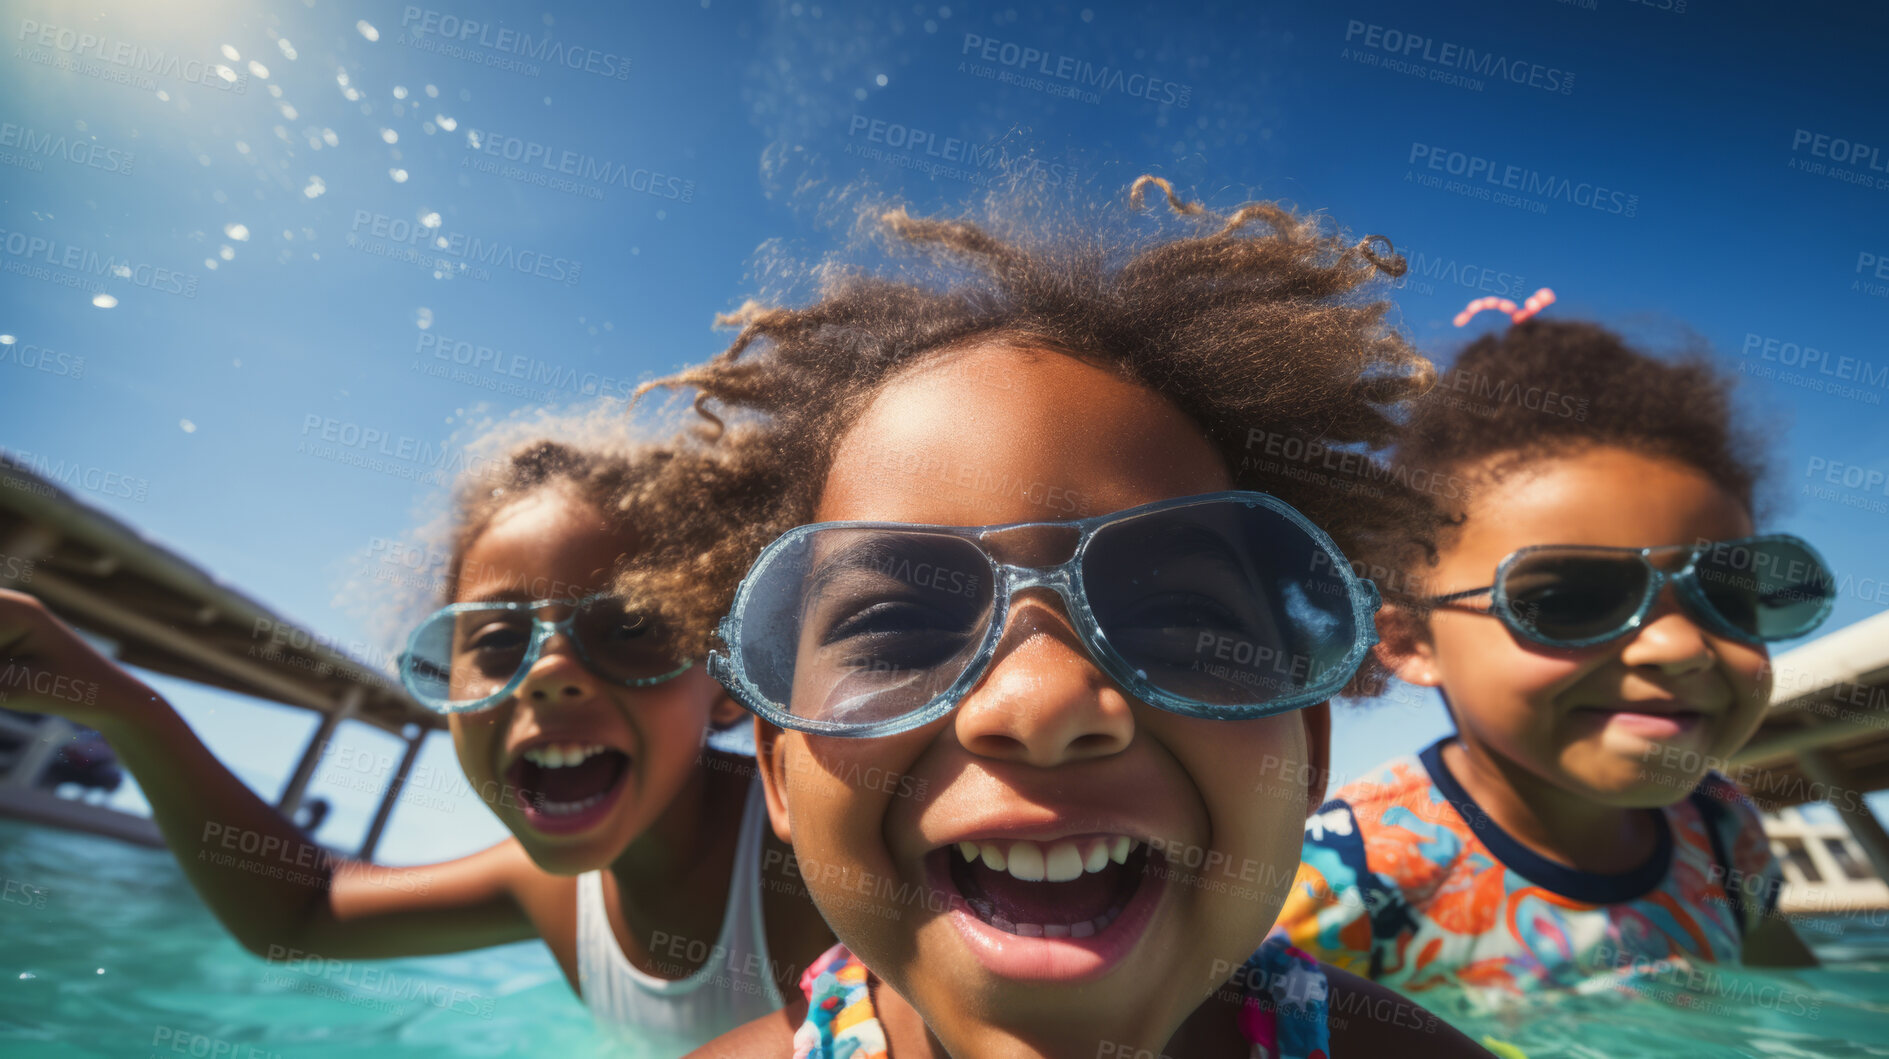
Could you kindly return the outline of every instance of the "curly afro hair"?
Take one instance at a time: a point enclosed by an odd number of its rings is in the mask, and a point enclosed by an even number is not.
[[[729,506],[700,516],[693,556],[652,591],[695,594],[695,611],[724,611],[757,552],[781,532],[811,519],[837,443],[877,392],[901,372],[991,338],[1068,355],[1111,370],[1156,392],[1190,416],[1223,456],[1236,488],[1274,493],[1326,529],[1349,555],[1383,536],[1420,534],[1433,510],[1368,455],[1396,439],[1396,407],[1434,383],[1434,368],[1385,322],[1389,302],[1367,293],[1374,280],[1402,275],[1405,263],[1381,235],[1349,242],[1327,225],[1273,203],[1251,203],[1223,215],[1178,198],[1165,180],[1143,176],[1130,188],[1129,208],[1141,210],[1147,189],[1159,188],[1184,232],[1139,239],[1108,237],[1096,225],[1005,219],[1000,196],[981,218],[924,219],[897,208],[871,211],[865,226],[906,259],[874,272],[831,262],[818,270],[819,296],[801,308],[766,307],[752,300],[722,322],[741,327],[729,349],[707,362],[645,386],[695,390],[695,407],[708,421],[702,432],[724,450],[710,483],[695,482],[703,502]],[[1287,441],[1285,461],[1262,459],[1254,439]]]
[[[1395,456],[1397,463],[1429,468],[1433,473],[1478,471],[1497,477],[1546,456],[1560,455],[1589,446],[1611,446],[1678,461],[1703,472],[1751,512],[1765,471],[1761,441],[1733,415],[1733,382],[1699,352],[1667,361],[1629,347],[1616,333],[1589,322],[1532,319],[1467,345],[1434,389],[1416,402]]]
[[[712,444],[670,419],[636,426],[625,421],[621,400],[609,399],[578,408],[533,410],[513,421],[483,427],[453,453],[462,470],[453,483],[450,499],[432,521],[390,546],[389,553],[369,565],[372,581],[394,583],[394,589],[352,593],[376,601],[371,622],[389,643],[401,642],[412,626],[443,603],[457,599],[470,548],[506,509],[554,489],[602,514],[621,534],[621,551],[612,572],[617,590],[630,593],[638,609],[651,614],[679,657],[701,659],[721,612],[702,593],[688,590],[663,591],[661,586],[691,583],[703,537],[739,530],[733,520],[757,509],[758,501],[742,494],[752,477],[728,469],[741,466],[744,450],[738,430]],[[563,583],[532,579],[527,571],[499,571],[503,587],[532,598],[563,598],[577,590]]]

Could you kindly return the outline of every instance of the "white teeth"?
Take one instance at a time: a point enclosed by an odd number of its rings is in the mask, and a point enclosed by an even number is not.
[[[569,743],[565,744],[546,744],[531,748],[523,753],[524,759],[542,768],[559,768],[575,766],[608,749],[602,745]]]
[[[1060,841],[1051,845],[1044,860],[1044,878],[1051,882],[1066,882],[1077,878],[1083,874],[1084,860],[1073,841]]]
[[[985,909],[978,907],[979,917],[1004,933],[1025,937],[1056,938],[1090,938],[1105,929],[1121,915],[1119,907],[1113,907],[1103,914],[1092,919],[1070,924],[1014,923],[998,914],[986,914]]]
[[[1139,844],[1131,837],[1118,835],[1041,843],[1025,840],[1003,842],[964,840],[956,844],[957,851],[969,863],[980,861],[992,871],[1007,872],[1021,882],[1065,882],[1079,878],[1082,874],[1102,872],[1112,863],[1125,865],[1128,855]]]
[[[1022,881],[1039,882],[1045,879],[1045,857],[1040,847],[1033,842],[1020,841],[1012,843],[1007,853],[1007,870],[1012,877]],[[1020,928],[1026,924],[1019,924]]]

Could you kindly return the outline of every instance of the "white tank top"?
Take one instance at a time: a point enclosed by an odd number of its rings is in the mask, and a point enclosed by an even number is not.
[[[731,1029],[783,1007],[783,998],[772,974],[764,927],[760,886],[760,858],[767,815],[759,782],[752,783],[738,834],[735,860],[720,934],[697,971],[685,979],[665,979],[648,974],[632,964],[618,946],[604,907],[601,871],[588,872],[577,877],[577,958],[581,996],[597,1020],[653,1044],[672,1044],[679,1055]],[[656,958],[703,959],[702,940],[676,939],[656,945]]]

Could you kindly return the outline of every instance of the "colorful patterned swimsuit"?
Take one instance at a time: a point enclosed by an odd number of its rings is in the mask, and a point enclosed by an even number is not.
[[[1409,992],[1447,984],[1519,995],[1545,988],[1612,982],[1673,963],[1739,961],[1744,935],[1773,911],[1781,872],[1754,808],[1722,777],[1712,773],[1689,797],[1654,813],[1659,845],[1647,863],[1624,874],[1602,875],[1560,866],[1532,852],[1494,823],[1467,794],[1442,762],[1443,740],[1343,788],[1307,821],[1301,868],[1275,929],[1317,959]]]
[[[1276,938],[1269,938],[1236,976],[1246,994],[1239,1017],[1240,1028],[1252,1047],[1248,1059],[1329,1059],[1327,980],[1315,959]],[[869,971],[844,946],[836,945],[805,970],[800,985],[809,1002],[808,1017],[795,1033],[793,1059],[888,1059],[888,1045],[870,996]]]

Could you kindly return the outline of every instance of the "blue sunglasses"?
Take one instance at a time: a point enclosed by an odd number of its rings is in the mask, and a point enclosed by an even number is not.
[[[569,636],[583,662],[599,676],[629,687],[649,687],[678,677],[694,664],[671,655],[650,618],[632,609],[623,597],[601,594],[581,599],[516,602],[471,602],[446,605],[415,628],[398,662],[403,684],[419,703],[443,715],[491,708],[513,694],[542,655],[544,643],[560,633]],[[563,618],[550,621],[539,612],[554,608],[569,610]]]
[[[1290,506],[1264,493],[1230,491],[1170,500],[1076,521],[961,528],[874,522],[832,522],[796,527],[767,546],[744,578],[719,632],[728,650],[710,652],[708,669],[746,708],[779,727],[828,736],[873,737],[908,731],[949,714],[982,679],[996,655],[1012,600],[1020,592],[1046,588],[1060,597],[1090,655],[1125,691],[1152,706],[1191,717],[1240,721],[1274,715],[1326,701],[1346,685],[1377,640],[1373,616],[1380,603],[1375,585],[1358,577],[1328,535]],[[1069,557],[1049,566],[1015,560],[1048,552]]]
[[[1808,635],[1829,616],[1835,595],[1833,578],[1819,554],[1806,542],[1792,535],[1774,534],[1727,541],[1640,548],[1550,544],[1521,548],[1500,561],[1493,585],[1412,600],[1416,603],[1493,615],[1520,638],[1555,649],[1581,649],[1617,640],[1642,627],[1664,586],[1672,584],[1681,607],[1711,632],[1749,644],[1769,643]],[[1486,611],[1461,602],[1485,594],[1492,598]]]

